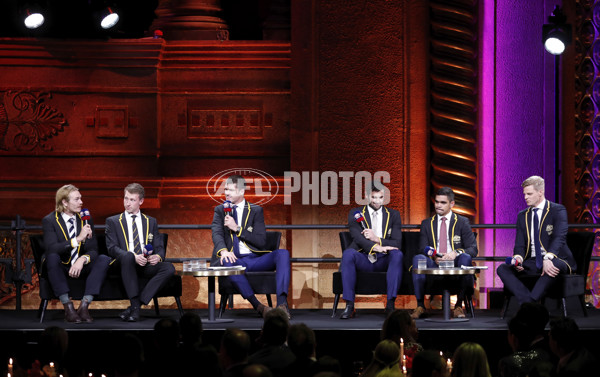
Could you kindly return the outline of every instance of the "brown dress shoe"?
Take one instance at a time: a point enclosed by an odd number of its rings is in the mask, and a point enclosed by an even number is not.
[[[256,309],[259,314],[264,318],[269,311],[273,309],[272,308],[264,305],[263,304],[259,304]]]
[[[288,305],[286,304],[281,304],[277,306],[277,308],[282,310],[286,313],[288,320],[291,320],[291,316]]]
[[[93,322],[93,319],[90,314],[88,308],[90,303],[85,300],[81,300],[80,306],[77,311],[77,315],[79,316],[82,321],[89,323]]]
[[[417,306],[417,307],[411,314],[411,318],[414,319],[418,319],[424,317],[426,313],[425,308],[421,306]]]
[[[453,312],[453,317],[456,318],[465,318],[465,314],[462,308],[460,307],[456,307]]]
[[[65,320],[66,322],[75,323],[81,323],[81,319],[78,315],[74,308],[73,303],[70,301],[64,304],[65,312]]]

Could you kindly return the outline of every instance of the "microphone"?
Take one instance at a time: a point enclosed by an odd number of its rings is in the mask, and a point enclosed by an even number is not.
[[[362,214],[358,211],[354,214],[355,221],[359,223],[364,231],[365,230],[367,229],[367,226],[364,218]]]
[[[436,257],[437,255],[436,249],[430,246],[426,246],[424,249],[424,254],[431,257]]]
[[[507,257],[505,261],[506,264],[516,266],[514,267],[518,267],[522,265],[521,264],[518,259],[517,259],[513,257]]]
[[[92,219],[91,218],[90,212],[87,208],[83,208],[80,213],[81,218],[85,223],[85,225],[88,225],[88,220]]]
[[[225,202],[224,200],[223,207],[226,215],[231,215],[232,209],[232,203],[228,200],[226,200]]]
[[[153,250],[153,246],[150,244],[146,244],[144,248],[145,249],[143,253],[146,258],[151,254],[152,254]]]

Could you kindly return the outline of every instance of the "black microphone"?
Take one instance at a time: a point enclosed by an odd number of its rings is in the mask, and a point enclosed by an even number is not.
[[[91,218],[90,212],[87,208],[83,208],[80,213],[81,218],[85,223],[85,225],[88,225],[88,220],[92,219]]]
[[[363,216],[359,211],[357,211],[354,216],[356,222],[360,223],[361,226],[363,230],[365,230],[367,229],[367,225]]]
[[[507,257],[505,261],[506,264],[515,266],[516,267],[520,267],[521,265],[521,264],[518,259],[517,259],[513,257]]]
[[[153,250],[153,246],[150,244],[146,244],[144,248],[145,249],[143,253],[146,258],[151,254],[152,254]]]

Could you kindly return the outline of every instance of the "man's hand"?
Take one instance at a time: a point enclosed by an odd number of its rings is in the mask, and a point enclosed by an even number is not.
[[[79,234],[76,238],[78,243],[84,242],[82,241],[87,238],[89,238],[88,239],[92,237],[92,230],[90,225],[88,224],[87,224],[83,226],[80,233]]]
[[[235,222],[234,218],[232,216],[228,215],[226,215],[224,219],[224,226],[235,232],[236,231],[238,226]]]
[[[224,260],[228,262],[233,263],[237,260],[237,258],[233,252],[227,251],[223,251],[222,253],[221,251],[220,263],[222,266]]]
[[[546,274],[551,277],[555,277],[559,274],[560,270],[555,266],[551,260],[546,260],[546,258],[543,262],[543,268],[542,275]]]
[[[136,264],[141,265],[139,266],[144,266],[148,263],[148,259],[142,254],[136,254],[135,256],[135,260]]]
[[[155,265],[160,262],[160,258],[158,255],[152,254],[146,258],[148,263],[151,265]]]
[[[519,272],[523,271],[524,270],[523,263],[523,258],[519,255],[518,255],[514,257],[518,262],[518,265],[515,265],[515,269]]]
[[[366,229],[361,232],[365,238],[373,242],[379,242],[379,237],[376,236],[374,230],[370,229]]]
[[[396,247],[390,246],[386,246],[376,245],[373,247],[373,251],[386,254],[391,250],[394,250],[398,248]]]
[[[454,250],[450,250],[452,251],[449,251],[440,258],[436,258],[439,260],[454,260],[458,255]]]
[[[78,278],[85,263],[86,258],[79,257],[75,262],[70,268],[69,271],[69,276],[72,278]]]

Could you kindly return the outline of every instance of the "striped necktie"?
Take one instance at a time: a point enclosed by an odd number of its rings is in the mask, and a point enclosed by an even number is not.
[[[540,208],[533,208],[533,219],[534,247],[536,255],[536,267],[541,270],[543,267],[543,258],[541,249],[539,229],[539,220],[537,212]]]
[[[236,232],[232,232],[233,234],[233,251],[235,256],[239,258],[241,256],[239,250],[239,240],[237,236]],[[236,224],[237,224],[238,220],[237,219],[237,205],[232,206],[232,217],[233,217]]]
[[[71,240],[76,237],[75,233],[76,233],[75,221],[75,217],[71,217],[68,221],[68,225],[69,239]],[[77,252],[77,248],[73,248],[71,252],[71,264],[74,264],[78,256]]]
[[[132,229],[134,248],[134,253],[137,254],[141,254],[141,247],[140,243],[139,234],[136,221],[135,220],[137,215],[133,215],[131,216],[132,220]]]

